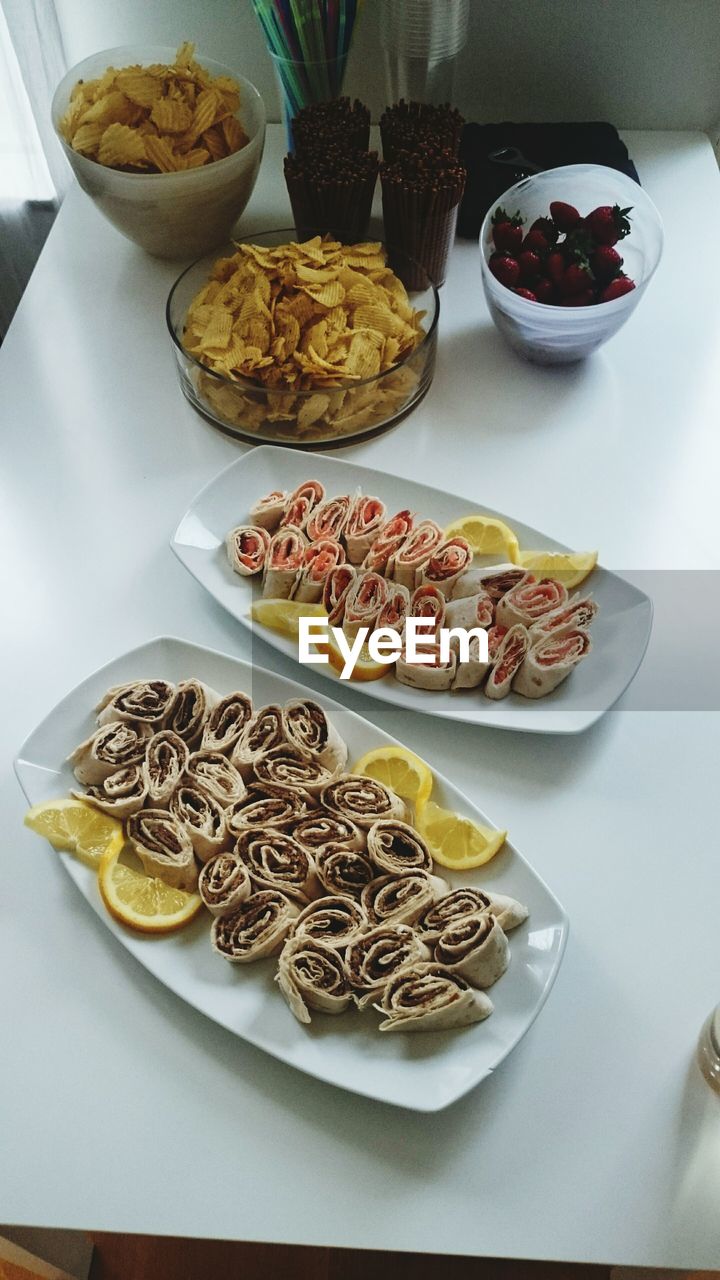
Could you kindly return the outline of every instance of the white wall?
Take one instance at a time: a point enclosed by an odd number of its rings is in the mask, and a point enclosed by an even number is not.
[[[720,0],[471,0],[471,33],[458,65],[455,100],[468,118],[479,120],[607,119],[626,128],[697,128],[711,131],[720,117]],[[279,105],[270,64],[249,0],[56,0],[68,58],[72,63],[101,48],[145,40],[168,44],[194,38],[201,52],[237,67],[256,84],[266,99],[270,119],[279,119]],[[346,81],[345,90],[367,101],[376,117],[384,104],[382,59],[377,40],[377,0],[366,0]]]

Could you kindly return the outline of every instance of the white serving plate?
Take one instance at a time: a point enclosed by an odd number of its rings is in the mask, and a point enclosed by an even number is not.
[[[473,510],[502,518],[516,531],[522,547],[566,551],[570,549],[510,516],[428,486],[332,457],[261,445],[220,472],[196,497],[178,525],[171,542],[172,550],[203,587],[243,625],[269,645],[297,660],[296,642],[250,620],[251,602],[262,594],[259,577],[245,579],[234,573],[228,564],[223,540],[232,526],[249,521],[249,512],[257,499],[275,488],[291,491],[310,476],[322,481],[329,496],[359,489],[386,501],[389,514],[407,508],[444,526]],[[369,683],[352,683],[351,687],[374,699],[427,714],[481,725],[528,732],[575,733],[589,728],[619,699],[639,668],[649,640],[652,621],[652,605],[649,597],[615,573],[597,567],[580,590],[591,592],[601,608],[592,628],[593,652],[554,693],[538,701],[529,700],[513,693],[501,701],[491,701],[479,689],[451,692],[414,690],[398,682],[393,675]],[[311,670],[342,687],[345,683],[330,665],[313,665]]]
[[[314,1015],[311,1027],[301,1026],[293,1017],[273,981],[273,960],[236,968],[212,952],[209,941],[209,916],[200,919],[179,934],[152,939],[128,932],[105,912],[92,871],[66,854],[57,855],[93,909],[133,956],[179,997],[238,1036],[319,1079],[372,1098],[418,1111],[438,1111],[462,1096],[498,1066],[531,1025],[543,1005],[556,976],[567,938],[568,926],[564,910],[534,870],[509,843],[483,871],[447,877],[458,884],[473,883],[515,896],[530,907],[530,919],[511,935],[512,958],[509,970],[491,992],[496,1011],[485,1022],[456,1032],[380,1035],[377,1014]],[[67,793],[74,781],[65,757],[94,728],[92,709],[108,687],[136,678],[164,678],[174,681],[196,675],[223,694],[237,688],[249,692],[258,705],[313,693],[299,684],[227,655],[171,638],[159,638],[126,653],[91,675],[63,699],[27,739],[15,761],[15,770],[28,801],[33,804]],[[368,721],[326,697],[319,699],[349,744],[351,762],[370,749],[396,741]],[[485,823],[491,822],[443,776],[437,774],[433,796],[444,805]]]

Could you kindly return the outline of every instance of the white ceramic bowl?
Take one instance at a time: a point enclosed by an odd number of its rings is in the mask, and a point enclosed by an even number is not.
[[[662,219],[651,199],[637,183],[617,170],[590,164],[559,167],[521,180],[502,195],[487,212],[480,233],[481,266],[484,291],[494,323],[512,347],[529,360],[543,364],[571,363],[587,356],[620,329],[638,305],[660,261],[663,245]],[[599,205],[632,206],[630,234],[616,246],[624,259],[623,270],[636,282],[636,289],[613,301],[584,307],[564,307],[528,301],[501,284],[492,274],[487,263],[494,249],[492,238],[492,215],[499,204],[512,214],[518,209],[528,228],[537,217],[548,216],[551,201],[562,200],[576,207],[584,216]]]
[[[80,185],[115,228],[155,257],[184,259],[197,257],[226,242],[253,191],[264,147],[266,116],[263,100],[254,85],[231,68],[201,56],[197,60],[213,75],[231,76],[238,82],[241,100],[237,116],[251,141],[239,152],[201,168],[175,173],[145,174],[126,173],[102,165],[74,151],[60,134],[58,125],[69,104],[71,91],[79,79],[88,80],[99,78],[110,65],[119,69],[132,64],[174,63],[175,48],[147,45],[118,47],[96,53],[73,67],[57,87],[52,101],[52,120],[58,137]]]

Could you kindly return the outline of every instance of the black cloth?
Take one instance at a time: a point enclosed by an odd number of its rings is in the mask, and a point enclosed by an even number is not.
[[[579,163],[595,163],[619,170],[639,183],[639,176],[616,129],[607,122],[577,123],[519,123],[505,122],[496,124],[466,124],[463,130],[460,149],[460,162],[469,170],[466,187],[458,218],[457,234],[466,238],[477,238],[485,214],[504,192],[524,175],[524,171],[488,159],[489,153],[504,147],[514,147],[529,161],[544,169]]]

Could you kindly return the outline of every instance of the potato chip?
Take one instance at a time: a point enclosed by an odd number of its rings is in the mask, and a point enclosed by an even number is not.
[[[340,304],[345,296],[345,291],[339,280],[335,279],[324,284],[315,286],[309,285],[305,286],[305,293],[321,306],[330,309]]]
[[[98,158],[101,164],[105,164],[113,167],[136,166],[145,162],[146,158],[146,140],[141,137],[129,126],[117,123],[112,123],[104,131],[98,147]]]
[[[98,79],[78,82],[72,89],[67,110],[58,124],[60,134],[73,149],[103,165],[121,168],[139,168],[149,172],[164,173],[199,168],[235,153],[247,145],[249,138],[235,114],[240,106],[239,86],[231,76],[214,77],[194,59],[194,44],[187,42],[178,48],[174,65],[134,65],[118,69],[110,66]],[[107,126],[118,124],[133,130],[137,138],[131,144],[126,135],[113,135],[101,146]],[[160,144],[140,149],[139,140],[153,138]]]

